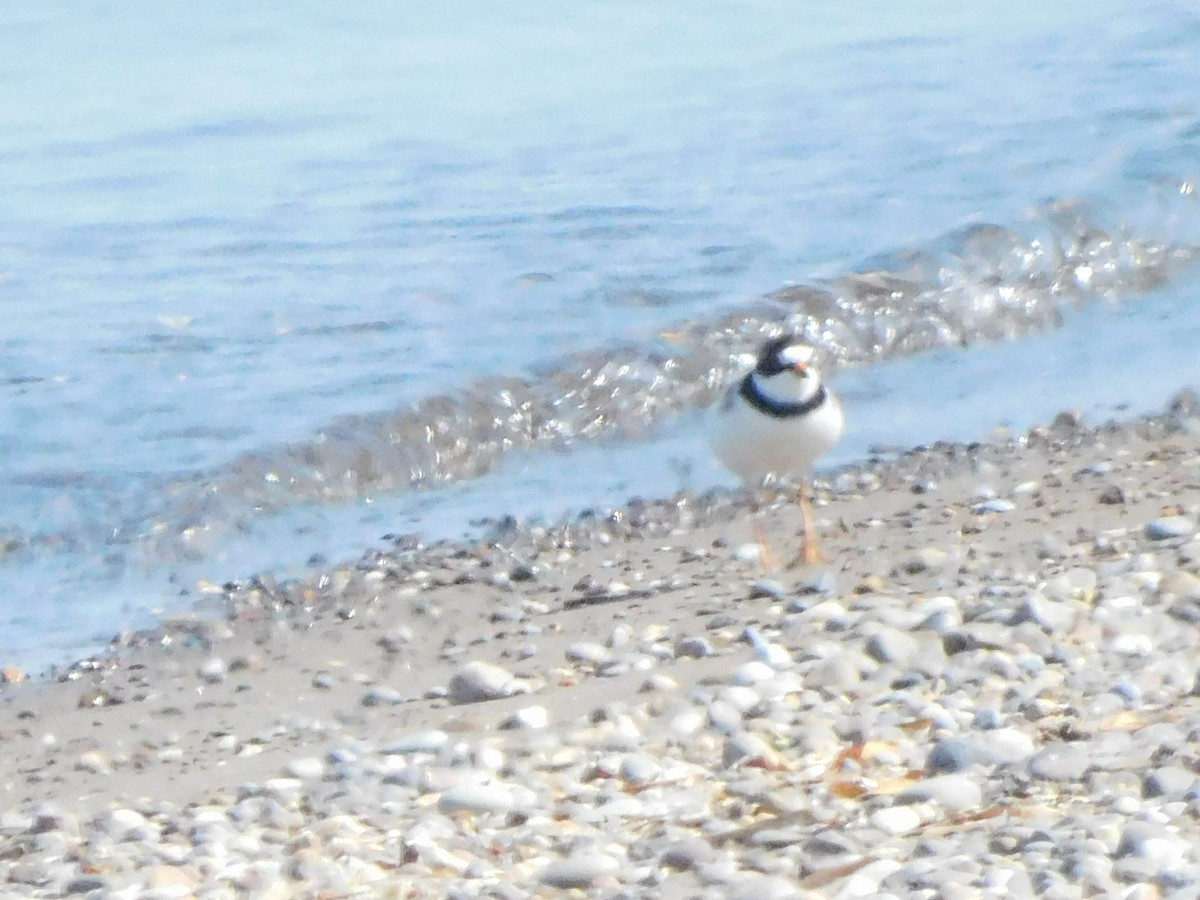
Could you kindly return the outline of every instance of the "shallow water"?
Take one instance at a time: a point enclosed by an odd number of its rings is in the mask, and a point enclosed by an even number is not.
[[[1023,428],[1068,407],[1103,416],[1151,409],[1199,378],[1193,259],[1199,250],[1200,18],[1183,5],[1102,3],[978,12],[943,3],[915,18],[883,2],[852,18],[784,6],[576,5],[566,19],[553,7],[338,11],[300,3],[280,19],[225,3],[193,13],[146,4],[117,16],[21,7],[0,11],[0,164],[8,201],[0,207],[0,419],[2,527],[8,549],[0,566],[0,658],[31,666],[72,654],[167,609],[186,607],[194,584],[355,555],[386,531],[455,536],[489,514],[546,516],[730,480],[710,460],[699,431],[701,413],[763,334],[786,324],[823,345],[851,425],[831,464],[885,445],[982,436],[1000,424]]]

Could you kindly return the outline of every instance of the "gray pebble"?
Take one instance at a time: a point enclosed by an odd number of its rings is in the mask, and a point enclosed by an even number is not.
[[[787,590],[783,584],[773,579],[762,579],[751,583],[749,591],[749,599],[759,599],[766,598],[780,600],[784,599],[787,595]]]
[[[539,880],[545,884],[562,889],[590,887],[598,878],[608,875],[613,875],[620,871],[620,864],[614,857],[598,852],[577,854],[551,863],[540,872]]]
[[[896,802],[909,804],[929,801],[934,802],[949,810],[964,810],[979,806],[982,802],[982,789],[976,781],[966,775],[958,774],[947,774],[930,777],[916,784],[897,795]]]
[[[870,636],[866,643],[866,653],[878,662],[907,667],[917,659],[920,649],[918,641],[910,634],[885,627]]]
[[[228,667],[224,660],[218,657],[214,657],[205,662],[200,668],[198,672],[199,676],[208,683],[215,684],[223,682],[226,678],[228,674]]]
[[[515,802],[512,790],[499,784],[471,784],[460,786],[447,791],[438,800],[438,810],[444,813],[468,812],[476,814],[506,812],[514,808]]]
[[[608,660],[611,656],[611,652],[608,647],[596,642],[585,642],[581,641],[570,644],[565,651],[565,655],[568,660],[574,662],[580,662],[592,665],[598,665]]]
[[[324,774],[325,768],[324,764],[318,757],[302,757],[289,763],[285,770],[289,776],[308,780],[320,778]]]
[[[449,743],[449,737],[446,732],[436,729],[432,729],[405,736],[382,748],[380,752],[386,755],[405,755],[419,753],[437,754]]]
[[[448,695],[452,703],[461,704],[487,701],[499,699],[523,692],[523,686],[506,670],[499,666],[483,661],[476,660],[468,663],[452,676],[448,690]]]
[[[1148,798],[1163,797],[1171,799],[1180,799],[1197,785],[1197,777],[1195,773],[1188,769],[1181,766],[1164,766],[1153,770],[1146,775],[1143,784],[1143,795]]]
[[[925,768],[931,775],[962,772],[976,765],[989,766],[999,762],[986,738],[979,738],[972,736],[945,738],[933,747],[926,760]]]
[[[715,651],[712,645],[705,637],[686,637],[679,640],[675,645],[674,652],[676,658],[701,658],[714,655]]]
[[[377,686],[364,693],[360,704],[366,707],[397,705],[409,702],[410,698],[402,694],[394,688],[386,686]]]
[[[1048,744],[1030,759],[1027,768],[1029,774],[1035,778],[1055,782],[1072,781],[1083,777],[1091,763],[1091,759],[1085,747],[1077,743],[1060,743]]]
[[[1079,616],[1079,610],[1073,604],[1050,599],[1041,592],[1035,591],[1027,596],[1024,602],[1017,610],[1012,621],[1014,625],[1031,622],[1041,627],[1051,634],[1063,634],[1072,630]]]
[[[661,862],[663,866],[682,871],[691,870],[715,858],[716,852],[708,841],[698,836],[692,836],[680,839],[665,850],[662,855]]]
[[[657,780],[661,773],[661,767],[657,761],[647,755],[639,753],[632,753],[626,755],[622,760],[620,770],[620,777],[628,784],[641,786]]]
[[[1175,538],[1185,537],[1192,534],[1195,529],[1195,524],[1191,519],[1180,515],[1172,515],[1154,519],[1145,526],[1146,537],[1152,540],[1165,540]]]

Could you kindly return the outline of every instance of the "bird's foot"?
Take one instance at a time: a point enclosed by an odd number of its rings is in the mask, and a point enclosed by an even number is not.
[[[787,570],[793,570],[807,566],[815,566],[824,564],[828,561],[826,556],[817,545],[811,542],[806,542],[805,546],[801,553],[787,566]]]

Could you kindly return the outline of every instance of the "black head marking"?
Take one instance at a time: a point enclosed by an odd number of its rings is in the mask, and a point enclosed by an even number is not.
[[[793,336],[784,335],[773,339],[764,344],[759,353],[755,368],[756,372],[766,378],[780,373],[786,370],[794,368],[793,364],[787,362],[782,359],[782,354],[784,350],[801,342]]]

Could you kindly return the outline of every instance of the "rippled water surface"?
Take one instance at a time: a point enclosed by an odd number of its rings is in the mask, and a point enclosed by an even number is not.
[[[31,665],[84,651],[90,643],[189,603],[195,584],[356,555],[387,531],[457,536],[483,515],[546,516],[730,480],[708,459],[698,420],[763,333],[793,327],[824,347],[851,421],[834,461],[858,458],[871,446],[980,436],[999,425],[1028,426],[1070,406],[1101,416],[1151,409],[1200,377],[1194,259],[1200,250],[1200,16],[1184,4],[1098,2],[974,10],[960,3],[806,10],[791,5],[601,4],[342,9],[297,2],[282,15],[220,3],[192,11],[147,3],[120,11],[0,4],[0,305],[0,537],[0,659]]]

